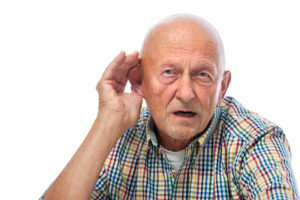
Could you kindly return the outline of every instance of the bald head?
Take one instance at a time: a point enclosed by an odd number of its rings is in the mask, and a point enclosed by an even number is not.
[[[187,144],[200,133],[204,131],[212,117],[216,108],[220,103],[225,94],[230,82],[230,71],[224,71],[224,59],[223,46],[217,31],[206,21],[198,17],[190,15],[175,15],[165,19],[150,29],[145,39],[141,54],[141,62],[142,68],[138,68],[141,79],[136,84],[132,84],[133,89],[143,96],[147,103],[148,107],[157,129],[159,140],[163,146],[170,150],[177,151],[185,148]],[[182,114],[187,112],[194,113],[191,115]]]
[[[182,43],[182,47],[184,48],[187,46],[194,47],[197,49],[197,45],[200,43],[206,46],[201,47],[199,46],[198,48],[206,48],[209,50],[214,50],[216,55],[216,61],[219,68],[224,72],[225,64],[224,48],[220,37],[218,33],[214,27],[209,23],[205,20],[195,15],[183,14],[169,16],[160,22],[152,27],[148,32],[145,38],[142,48],[141,53],[141,57],[148,56],[148,53],[151,53],[155,46],[160,45],[164,45],[164,42]]]

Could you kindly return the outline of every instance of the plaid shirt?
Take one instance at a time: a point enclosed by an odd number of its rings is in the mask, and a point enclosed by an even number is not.
[[[291,156],[289,146],[284,134],[280,128],[263,118],[241,106],[236,100],[227,96],[216,110],[208,128],[202,133],[200,137],[188,145],[185,150],[185,160],[177,173],[169,164],[164,152],[151,130],[151,118],[147,108],[143,109],[139,120],[136,126],[128,130],[120,139],[109,155],[90,199],[298,199],[298,195],[294,177],[290,163]]]
[[[281,129],[277,126],[256,114],[245,109],[233,98],[228,97],[223,99],[221,105],[217,108],[208,128],[200,136],[185,148],[185,160],[177,173],[169,164],[164,152],[151,128],[154,124],[147,108],[143,109],[139,120],[136,126],[128,130],[120,139],[109,155],[90,199],[281,199],[298,199],[297,187],[290,163],[290,151],[288,143]]]
[[[200,137],[188,145],[185,150],[185,159],[177,173],[169,164],[163,150],[157,141],[155,134],[151,131],[153,124],[147,108],[143,109],[140,119],[135,127],[128,130],[120,139],[109,155],[90,199],[220,199],[299,199],[294,177],[290,163],[290,152],[288,143],[281,129],[265,119],[243,108],[235,99],[228,97],[223,99],[221,106],[217,108],[208,128]]]
[[[185,150],[185,160],[177,173],[168,163],[164,152],[151,129],[151,118],[147,108],[143,109],[139,120],[136,126],[128,130],[120,139],[109,155],[90,199],[281,199],[299,199],[294,177],[290,163],[290,152],[288,143],[281,129],[258,115],[243,108],[235,99],[228,97],[223,99],[221,105],[217,108],[209,126],[200,137],[188,145]]]

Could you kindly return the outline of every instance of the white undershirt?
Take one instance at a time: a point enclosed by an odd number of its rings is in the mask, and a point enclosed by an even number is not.
[[[181,150],[176,152],[168,150],[162,147],[165,153],[165,155],[169,163],[176,171],[177,173],[180,168],[184,160],[185,153],[185,149]]]

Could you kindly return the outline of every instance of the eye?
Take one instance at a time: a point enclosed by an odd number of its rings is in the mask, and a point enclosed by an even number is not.
[[[200,72],[198,75],[199,76],[204,78],[209,76],[207,75],[209,74],[202,72]]]
[[[213,82],[213,79],[211,73],[204,71],[200,71],[202,72],[197,72],[196,75],[196,79],[200,82],[198,83],[205,84],[209,84]]]
[[[159,76],[160,81],[165,84],[167,84],[171,83],[177,79],[178,75],[178,71],[172,67],[166,67],[162,69],[161,70]]]
[[[164,69],[163,74],[167,75],[171,75],[174,74],[174,71],[169,69],[166,70],[165,71]]]

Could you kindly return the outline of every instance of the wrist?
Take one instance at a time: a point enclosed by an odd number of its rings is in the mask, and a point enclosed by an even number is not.
[[[101,136],[101,137],[105,137],[106,140],[110,141],[114,145],[121,136],[129,129],[128,124],[124,123],[124,116],[120,114],[109,113],[105,113],[101,112],[103,113],[98,113],[98,114],[95,120],[93,127],[96,133],[98,132]]]
[[[112,128],[115,127],[114,129],[119,129],[119,130],[124,132],[128,130],[131,126],[130,113],[125,113],[116,111],[106,110],[99,110],[96,119],[96,120],[99,124],[100,122],[104,125],[112,127]]]

